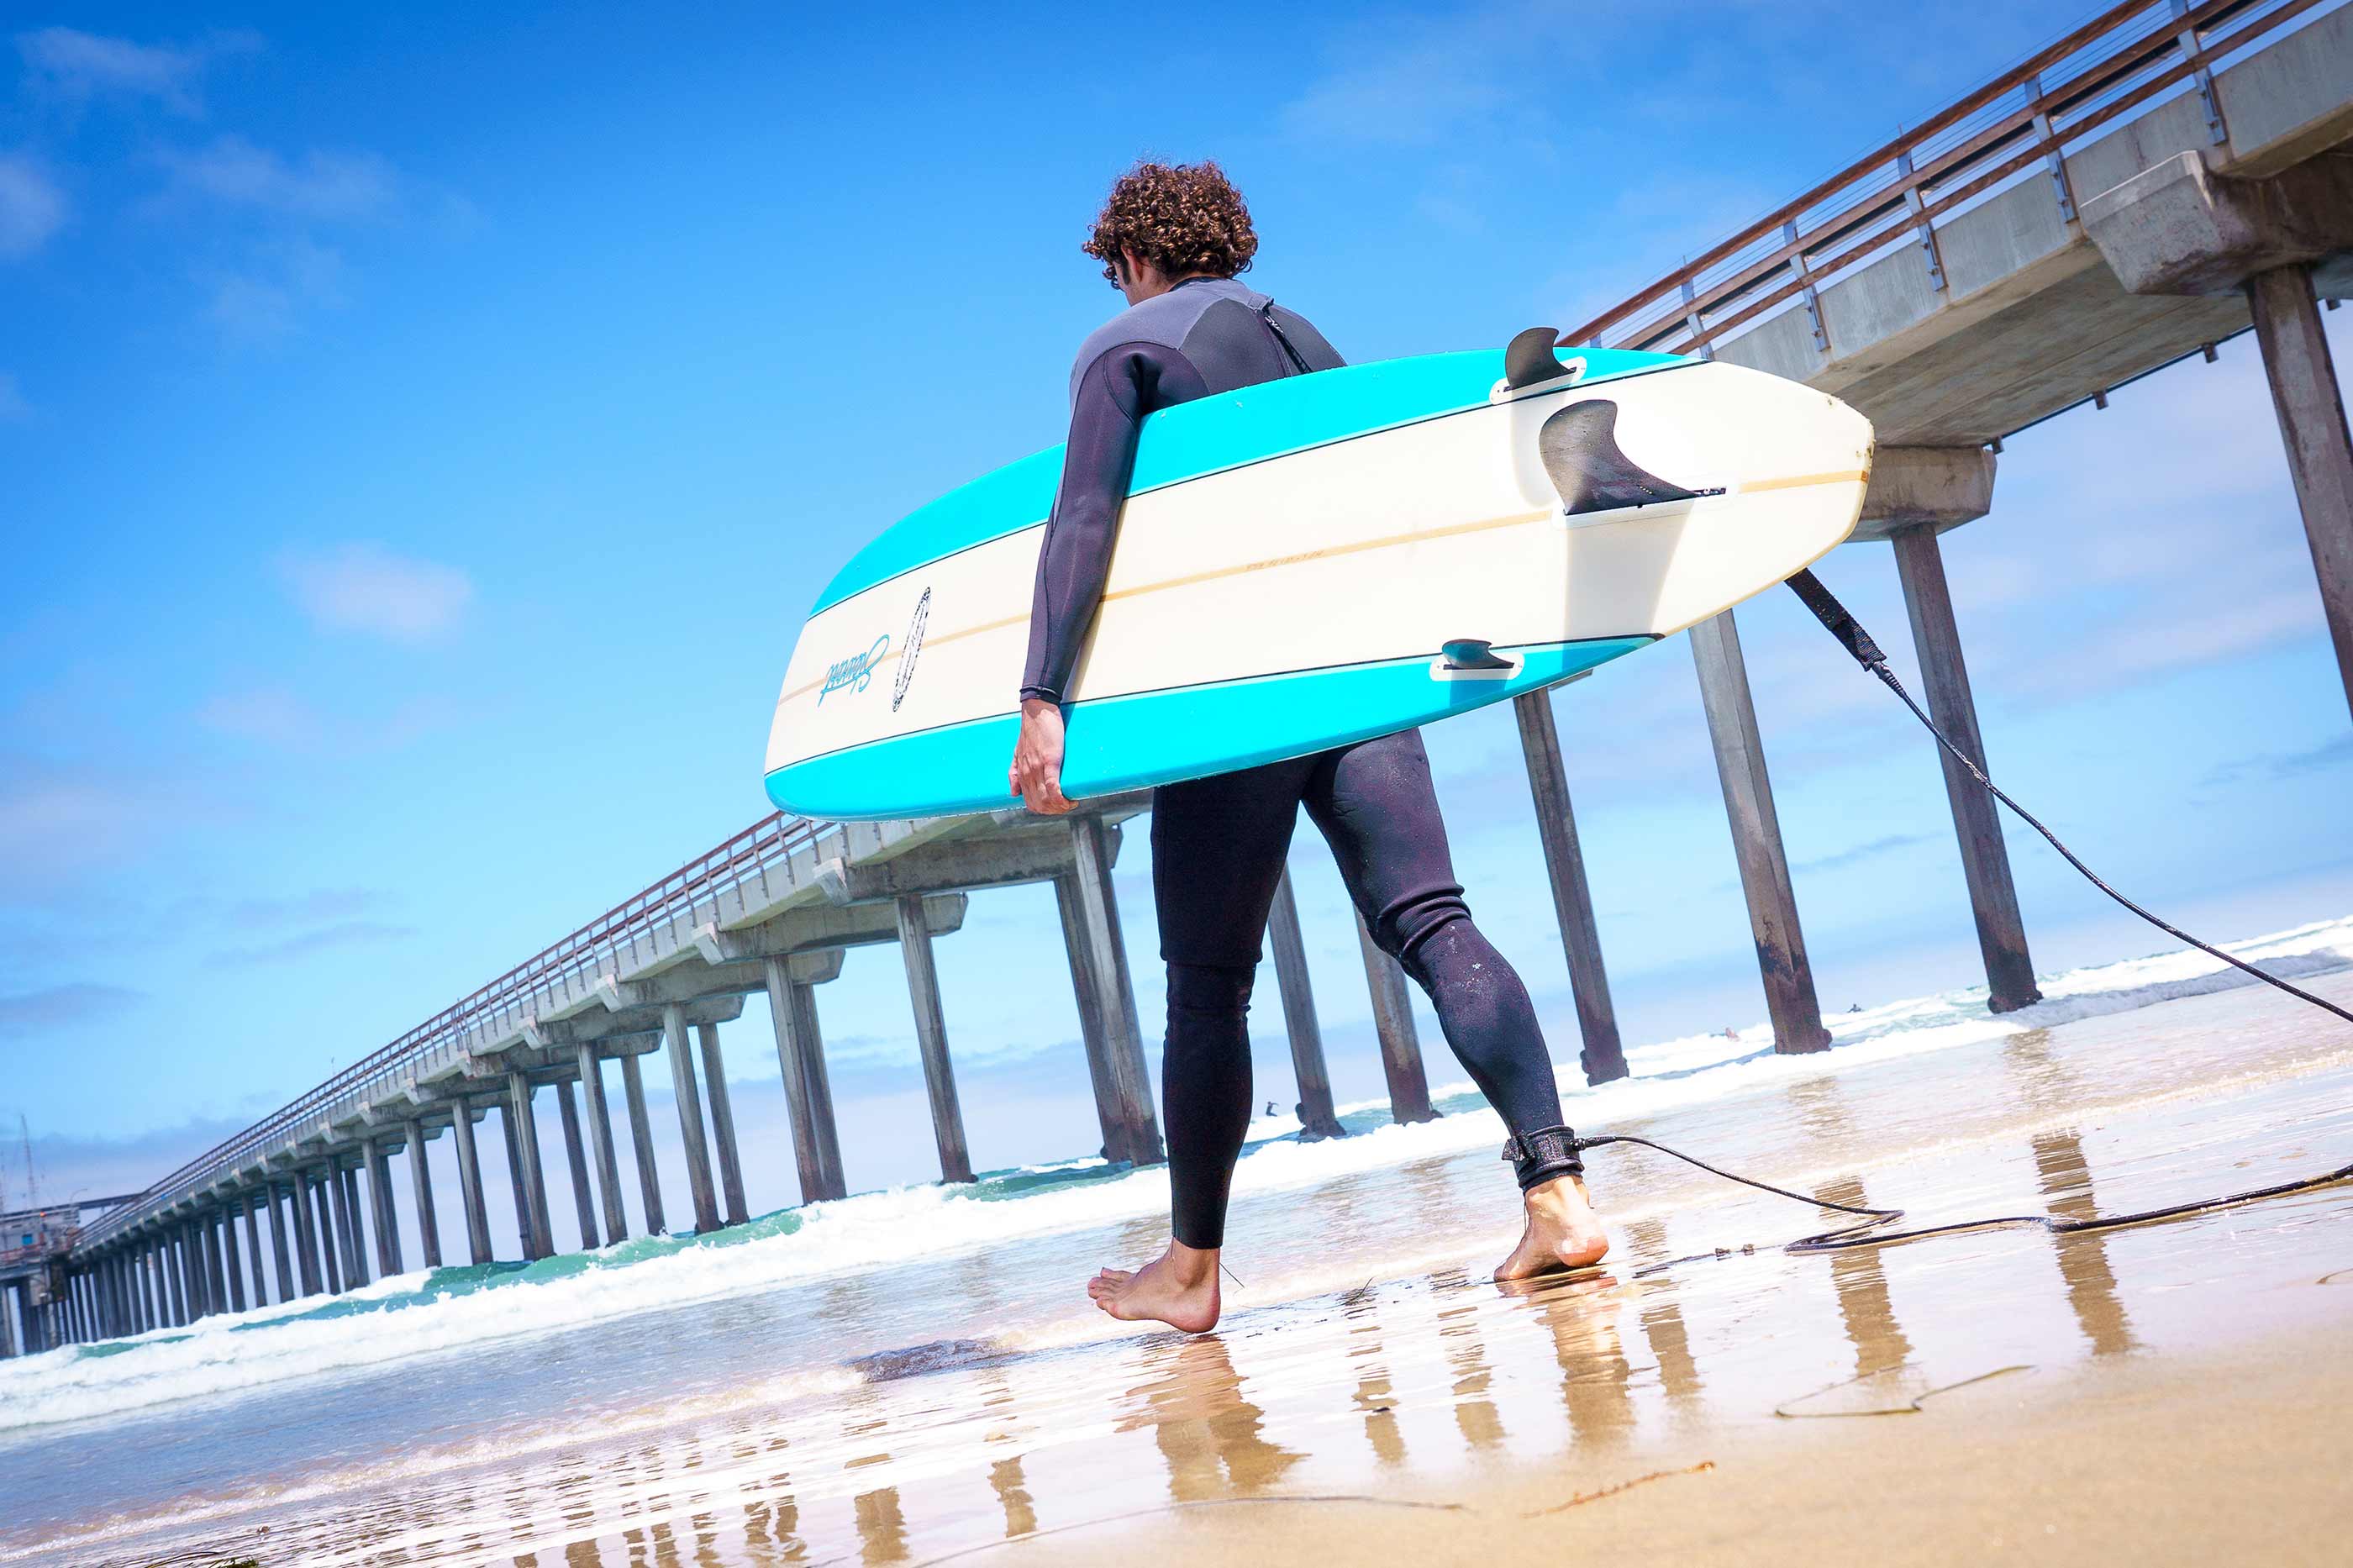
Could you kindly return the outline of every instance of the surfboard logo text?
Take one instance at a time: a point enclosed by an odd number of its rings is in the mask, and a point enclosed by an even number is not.
[[[848,689],[855,693],[863,691],[871,682],[874,669],[887,653],[891,640],[888,634],[882,634],[868,650],[829,665],[818,700],[820,706],[827,696],[837,690]]]
[[[927,621],[931,590],[928,585],[923,590],[913,614],[901,655],[900,668],[894,679],[892,707],[894,712],[899,709],[908,690],[922,646]]]

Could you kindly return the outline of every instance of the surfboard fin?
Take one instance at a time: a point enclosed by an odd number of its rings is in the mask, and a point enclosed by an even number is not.
[[[1696,499],[1703,493],[1678,486],[1639,467],[1621,451],[1615,437],[1618,405],[1603,398],[1578,402],[1548,416],[1538,435],[1539,455],[1570,516],[1617,509]]]
[[[1514,668],[1511,661],[1494,656],[1492,651],[1493,644],[1488,639],[1465,638],[1449,640],[1442,644],[1441,654],[1449,669],[1508,669]]]
[[[1550,327],[1533,327],[1516,334],[1506,347],[1506,384],[1515,390],[1575,374],[1570,367],[1556,358],[1554,351],[1558,340],[1558,331]]]

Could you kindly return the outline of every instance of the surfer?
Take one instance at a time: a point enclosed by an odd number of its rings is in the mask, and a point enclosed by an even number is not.
[[[1581,1161],[1562,1113],[1554,1068],[1525,985],[1473,923],[1457,881],[1419,732],[1409,731],[1311,755],[1157,788],[1152,814],[1153,879],[1168,990],[1162,1095],[1172,1196],[1172,1241],[1161,1257],[1134,1272],[1104,1268],[1088,1293],[1109,1315],[1204,1331],[1219,1317],[1219,1259],[1229,1185],[1254,1102],[1245,1020],[1267,917],[1302,806],[1330,844],[1352,900],[1377,942],[1430,995],[1449,1044],[1504,1122],[1525,1209],[1524,1237],[1494,1275],[1509,1280],[1597,1263],[1609,1244],[1584,1189]],[[1063,697],[1104,587],[1142,419],[1156,409],[1292,374],[1336,368],[1345,363],[1307,319],[1238,282],[1259,246],[1244,200],[1214,163],[1174,166],[1143,162],[1116,182],[1083,246],[1130,306],[1083,342],[1070,377],[1071,419],[1060,485],[1040,551],[1010,789],[1040,814],[1071,810],[1058,784],[1064,749]]]

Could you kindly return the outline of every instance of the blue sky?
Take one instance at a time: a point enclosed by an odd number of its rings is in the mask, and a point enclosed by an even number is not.
[[[881,27],[853,11],[409,8],[13,7],[0,52],[0,1111],[22,1112],[61,1187],[142,1182],[385,1040],[758,816],[765,724],[798,619],[818,584],[880,526],[944,489],[1059,437],[1068,354],[1118,300],[1075,247],[1107,182],[1138,154],[1221,158],[1250,195],[1265,246],[1250,281],[1306,311],[1356,360],[1497,343],[1532,322],[1574,323],[2072,23],[2038,4],[1720,3],[1614,8],[902,9]],[[2137,895],[2235,936],[2353,910],[2352,737],[2251,338],[2012,441],[1991,515],[1946,542],[1996,773]],[[1801,909],[1829,1007],[1967,984],[1976,959],[1938,773],[1924,736],[1778,595],[1741,613]],[[1677,642],[1610,668],[1558,701],[1613,981],[1631,1039],[1754,1022],[1763,1012],[1687,651]],[[1051,897],[1034,889],[984,895],[939,956],[981,1164],[1092,1146]],[[1558,1019],[1565,982],[1507,714],[1484,713],[1430,737],[1473,905]],[[860,952],[822,997],[858,1184],[924,1175],[930,1159],[897,957]],[[1327,857],[1309,834],[1296,857],[1309,942],[1343,1094],[1373,1091],[1355,944]],[[2019,847],[2021,894],[2042,968],[2156,947],[2035,847]],[[1908,668],[1905,619],[1885,547],[1852,546],[1822,572]],[[1145,1016],[1160,1005],[1141,831],[1119,868]],[[747,1097],[775,1078],[758,1001],[726,1039]],[[1282,1060],[1279,1012],[1267,1007],[1261,1060]]]

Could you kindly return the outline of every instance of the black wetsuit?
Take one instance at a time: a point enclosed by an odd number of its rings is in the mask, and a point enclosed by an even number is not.
[[[1376,939],[1430,994],[1450,1045],[1522,1145],[1516,1161],[1524,1186],[1579,1168],[1562,1121],[1554,1068],[1524,984],[1472,923],[1457,881],[1419,731],[1406,731],[1314,755],[1158,788],[1152,826],[1155,902],[1169,983],[1162,1090],[1176,1239],[1197,1248],[1220,1246],[1230,1177],[1254,1103],[1245,1020],[1265,924],[1302,805],[1332,847],[1347,889]],[[1343,362],[1308,321],[1231,279],[1192,279],[1124,311],[1087,339],[1072,369],[1072,417],[1061,483],[1041,549],[1023,695],[1060,701],[1103,592],[1142,418],[1161,407]]]

